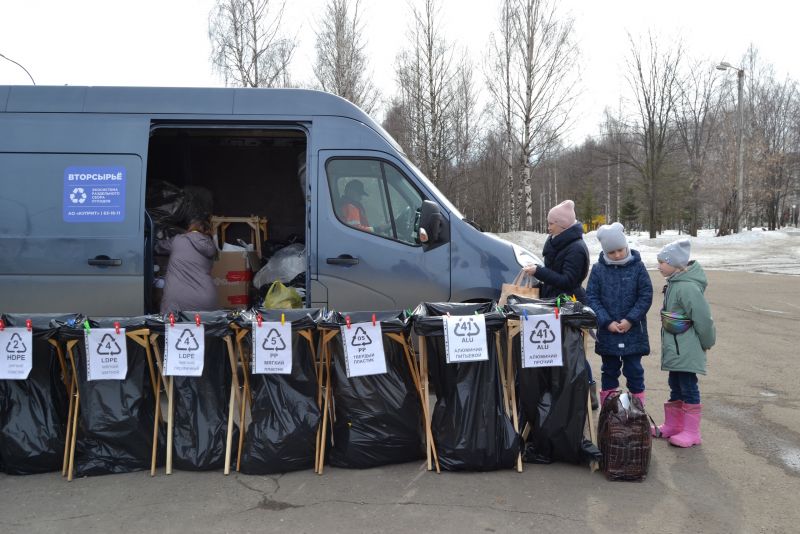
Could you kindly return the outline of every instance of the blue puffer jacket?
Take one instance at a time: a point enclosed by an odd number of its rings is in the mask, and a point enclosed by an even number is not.
[[[649,341],[647,329],[646,315],[652,303],[653,295],[652,283],[638,251],[631,250],[632,260],[623,265],[611,265],[606,262],[605,254],[601,253],[598,262],[592,268],[587,287],[587,298],[589,306],[596,312],[598,324],[595,353],[606,356],[615,356],[646,355],[650,353]],[[626,319],[633,325],[625,334],[611,333],[608,329],[609,323]]]

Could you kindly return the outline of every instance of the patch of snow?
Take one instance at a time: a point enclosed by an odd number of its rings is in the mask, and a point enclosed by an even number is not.
[[[664,232],[654,239],[650,239],[648,232],[633,232],[627,237],[631,248],[639,251],[648,269],[655,269],[657,265],[656,255],[664,245],[679,239],[689,239],[691,243],[691,259],[696,260],[707,270],[749,271],[763,273],[800,275],[800,231],[795,228],[786,228],[776,231],[765,231],[761,229],[755,229],[717,238],[713,229],[700,230],[697,237],[691,237],[673,230]],[[547,235],[535,232],[519,231],[497,234],[500,237],[524,247],[539,257]],[[596,236],[596,231],[591,231],[584,236],[592,258],[592,263],[596,262],[602,249]]]

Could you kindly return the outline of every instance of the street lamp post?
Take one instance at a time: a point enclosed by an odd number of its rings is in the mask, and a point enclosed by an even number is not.
[[[24,66],[17,62],[0,53],[0,58],[6,59],[8,61],[22,68],[29,77],[30,78],[33,85],[36,85],[34,80],[32,76]]]
[[[744,179],[743,158],[744,147],[743,142],[744,121],[743,104],[743,95],[744,69],[735,67],[729,63],[724,61],[715,67],[719,70],[725,70],[732,69],[737,71],[737,113],[738,117],[737,156],[737,183],[735,199],[735,213],[734,230],[736,233],[740,232],[743,213]]]

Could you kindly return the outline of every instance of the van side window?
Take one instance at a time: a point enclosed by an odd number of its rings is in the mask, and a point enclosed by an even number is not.
[[[369,159],[352,159],[337,158],[327,161],[326,170],[335,214],[341,222],[357,229],[406,243],[416,245],[416,233],[414,227],[416,213],[422,204],[422,196],[399,170],[387,162]]]

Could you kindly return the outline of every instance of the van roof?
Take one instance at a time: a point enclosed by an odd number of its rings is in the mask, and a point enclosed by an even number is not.
[[[333,115],[350,117],[365,122],[372,122],[371,118],[355,105],[336,95],[316,90],[271,88],[199,88],[163,87],[43,86],[0,86],[0,111],[15,112],[115,113],[198,114],[286,115],[287,109],[292,109],[292,115]]]
[[[232,115],[318,116],[323,115],[347,117],[361,122],[375,130],[399,151],[404,151],[387,132],[360,108],[345,99],[333,94],[317,90],[273,88],[199,88],[165,87],[43,86],[0,86],[0,112],[99,113]]]

